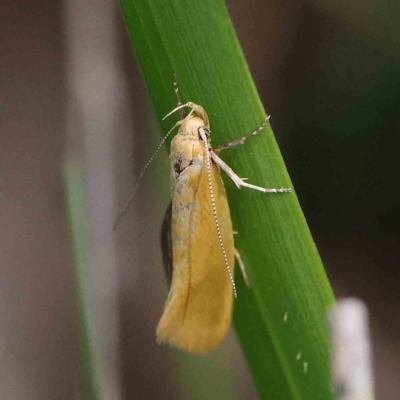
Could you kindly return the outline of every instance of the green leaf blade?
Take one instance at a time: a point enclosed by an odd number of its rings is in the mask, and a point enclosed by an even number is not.
[[[325,309],[335,301],[319,256],[295,194],[264,194],[244,189],[240,191],[224,176],[235,230],[239,232],[235,240],[246,266],[251,284],[250,288],[245,287],[238,270],[235,277],[238,283],[238,299],[235,306],[234,324],[261,397],[271,399],[329,399],[331,395],[329,371],[329,346]],[[122,12],[157,115],[160,120],[176,104],[172,82],[172,70],[176,73],[184,102],[192,101],[202,105],[207,111],[210,119],[213,145],[243,136],[258,127],[265,117],[265,112],[259,98],[224,3],[219,0],[204,0],[200,2],[177,0],[151,2],[143,0],[120,0]],[[249,182],[266,187],[292,187],[271,128],[267,126],[259,135],[247,141],[245,145],[224,151],[221,156],[240,176],[249,177]],[[162,122],[163,131],[167,132],[173,124],[173,119]]]

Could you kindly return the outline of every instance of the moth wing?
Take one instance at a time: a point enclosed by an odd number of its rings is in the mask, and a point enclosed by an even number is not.
[[[210,190],[205,159],[204,143],[199,142],[197,146],[202,154],[202,163],[194,164],[185,169],[177,179],[171,205],[171,236],[173,272],[169,295],[157,331],[157,338],[189,351],[206,352],[215,348],[222,342],[231,323],[233,292],[217,233],[216,224],[211,202]],[[211,179],[222,240],[229,264],[233,273],[234,261],[234,248],[231,218],[225,190],[218,167],[212,164]]]
[[[173,271],[172,258],[172,249],[171,226],[172,202],[170,202],[167,208],[162,225],[161,232],[161,238],[162,259],[164,268],[166,273],[168,283],[169,287],[171,284]]]

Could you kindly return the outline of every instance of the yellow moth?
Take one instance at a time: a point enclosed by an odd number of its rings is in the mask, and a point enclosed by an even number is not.
[[[268,118],[253,132],[246,136],[213,149],[210,145],[210,123],[206,112],[201,106],[191,102],[181,105],[176,81],[175,88],[179,104],[165,118],[179,110],[181,118],[168,133],[139,176],[138,182],[154,157],[174,128],[178,128],[178,132],[171,142],[170,157],[171,170],[170,175],[171,202],[167,210],[162,229],[162,240],[163,260],[170,286],[169,293],[162,316],[158,324],[156,334],[158,342],[165,342],[190,352],[206,353],[218,347],[223,340],[231,324],[233,300],[237,295],[234,279],[234,262],[236,257],[247,282],[244,266],[234,245],[232,223],[226,194],[220,171],[224,170],[238,188],[246,187],[266,193],[291,192],[291,189],[269,189],[249,184],[235,174],[232,170],[218,155],[221,150],[244,143],[246,139],[259,133],[268,122]],[[186,117],[183,112],[183,108],[189,108],[190,112]],[[130,201],[120,216],[124,214]]]

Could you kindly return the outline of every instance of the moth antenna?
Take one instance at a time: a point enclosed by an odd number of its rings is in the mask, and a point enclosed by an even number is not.
[[[225,264],[232,286],[235,298],[237,298],[237,292],[236,287],[233,276],[228,260],[225,247],[223,243],[217,212],[217,208],[216,206],[212,184],[211,175],[211,165],[210,148],[206,136],[203,131],[204,130],[199,129],[200,136],[205,144],[206,150],[206,164],[208,180],[212,208],[218,237],[219,242],[222,252]]]
[[[174,89],[177,101],[177,107],[181,106],[182,105],[178,83],[175,72],[172,73],[173,77],[173,81]],[[180,109],[179,112],[180,118],[182,121],[185,117],[185,113],[183,109]]]
[[[126,204],[118,216],[115,223],[114,222],[113,230],[115,231],[121,219],[125,214],[129,208],[133,201],[140,183],[143,176],[145,172],[148,168],[161,148],[164,144],[167,139],[176,127],[180,125],[180,120],[178,123],[174,125],[171,129],[164,137],[154,152],[141,171],[138,178],[128,202]]]

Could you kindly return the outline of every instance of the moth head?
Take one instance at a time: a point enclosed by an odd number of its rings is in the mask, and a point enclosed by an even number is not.
[[[198,139],[198,140],[202,140],[206,137],[208,144],[210,141],[210,131],[206,124],[204,120],[196,116],[192,116],[190,119],[188,115],[183,122],[179,130],[179,134],[183,135]]]
[[[175,126],[179,126],[181,128],[179,130],[180,134],[199,137],[199,129],[203,129],[206,133],[207,138],[209,138],[210,126],[208,116],[206,112],[203,107],[192,102],[188,102],[179,106],[174,109],[163,118],[163,120],[174,113],[184,108],[189,108],[191,109],[189,113],[185,118],[178,122]]]

